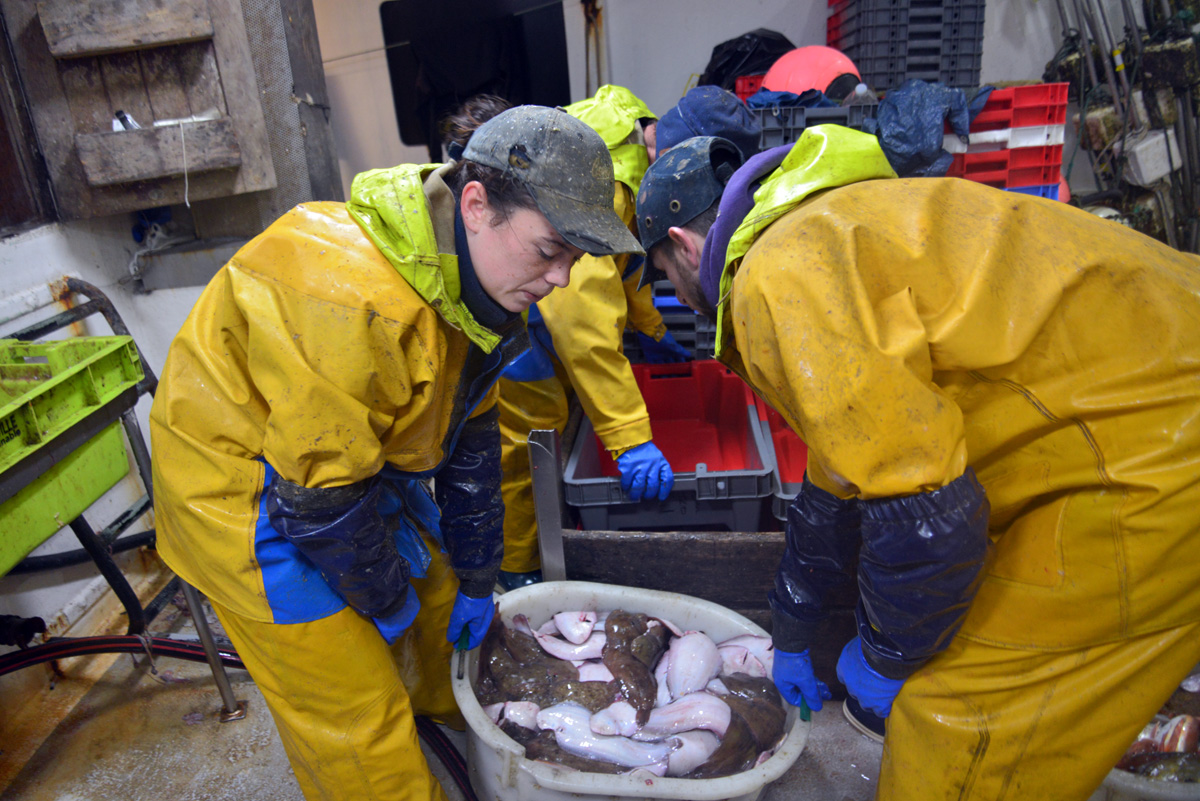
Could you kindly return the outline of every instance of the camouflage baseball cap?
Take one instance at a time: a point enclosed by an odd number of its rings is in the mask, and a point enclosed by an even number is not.
[[[607,146],[593,129],[560,109],[526,105],[507,110],[487,121],[473,133],[464,150],[462,158],[509,173],[526,187],[549,222],[567,242],[593,255],[643,253],[640,244],[614,210],[614,170]]]

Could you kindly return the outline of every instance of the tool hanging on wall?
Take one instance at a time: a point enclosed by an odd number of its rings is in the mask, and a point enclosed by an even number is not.
[[[1200,82],[1200,63],[1190,27],[1196,20],[1195,3],[1146,0],[1139,10],[1131,0],[1121,0],[1119,36],[1104,0],[1055,0],[1064,43],[1046,68],[1044,80],[1070,82],[1072,99],[1078,106],[1077,137],[1063,173],[1068,178],[1081,151],[1095,174],[1098,192],[1077,197],[1074,202],[1085,207],[1098,203],[1116,210],[1115,218],[1183,250],[1195,253],[1200,245],[1200,187],[1200,136],[1197,129],[1194,89]]]

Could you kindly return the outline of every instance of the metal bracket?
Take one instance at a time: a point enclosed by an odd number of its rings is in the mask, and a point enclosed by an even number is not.
[[[556,430],[534,430],[529,433],[528,442],[535,513],[543,578],[546,582],[567,580],[563,547],[564,503],[563,505],[560,438]]]

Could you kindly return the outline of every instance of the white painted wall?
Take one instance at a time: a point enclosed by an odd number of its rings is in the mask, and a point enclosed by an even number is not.
[[[707,65],[714,46],[758,28],[767,28],[781,33],[797,46],[824,44],[827,3],[823,0],[741,0],[735,3],[721,0],[607,0],[606,7],[606,29],[611,57],[611,82],[628,87],[644,100],[652,111],[660,115],[670,109],[696,81]]]
[[[759,27],[780,31],[798,46],[824,43],[827,3],[822,0],[612,0],[602,1],[607,81],[632,88],[658,115],[664,113],[691,87],[708,62],[714,46]],[[428,158],[425,148],[402,145],[395,120],[377,3],[339,0],[313,0],[332,113],[332,120],[346,196],[353,176],[362,170]],[[981,74],[982,81],[1038,80],[1060,44],[1061,27],[1053,0],[1008,0],[987,4]],[[572,100],[585,98],[584,31],[582,5],[576,0],[564,0]],[[1103,0],[1115,27],[1121,26],[1120,0]]]
[[[0,320],[50,299],[48,286],[70,275],[92,283],[110,298],[156,375],[160,372],[170,343],[199,294],[200,288],[165,290],[146,295],[134,295],[122,281],[137,246],[130,233],[132,216],[121,215],[93,220],[44,226],[0,241],[0,271],[5,289],[0,301]],[[51,618],[95,584],[98,571],[89,564],[57,571],[0,578],[0,614]],[[143,492],[135,470],[96,504],[89,517],[100,526],[108,523]],[[37,555],[79,548],[73,533],[64,529],[34,551]],[[52,306],[0,324],[0,336],[62,310]],[[93,314],[81,335],[112,335],[102,318]],[[149,399],[144,397],[137,408],[144,436],[148,437]],[[152,525],[148,514],[130,532]]]

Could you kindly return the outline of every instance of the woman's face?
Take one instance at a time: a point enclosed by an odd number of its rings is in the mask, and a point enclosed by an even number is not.
[[[548,294],[554,288],[568,286],[571,266],[584,252],[566,242],[539,210],[521,208],[510,213],[507,219],[497,221],[495,212],[487,200],[487,194],[482,184],[472,181],[462,189],[461,206],[470,254],[481,286],[495,302],[510,312],[521,312]]]

